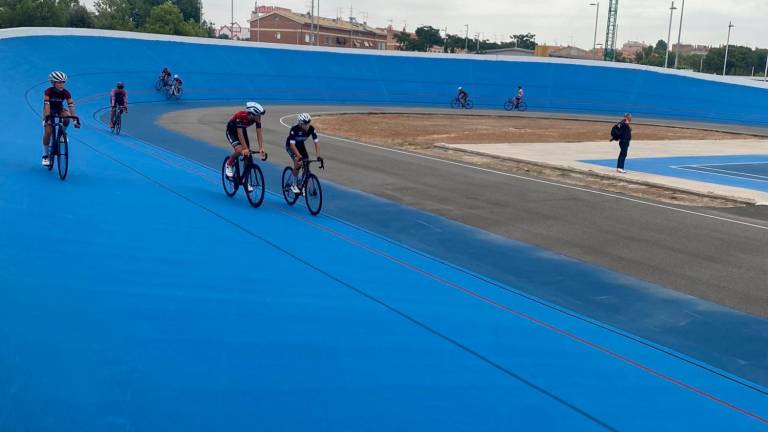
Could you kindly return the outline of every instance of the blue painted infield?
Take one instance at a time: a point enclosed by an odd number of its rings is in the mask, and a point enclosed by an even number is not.
[[[651,158],[629,158],[625,167],[629,170],[699,181],[721,185],[745,188],[760,191],[768,192],[768,155],[733,155],[731,156],[707,156],[685,157]],[[616,163],[615,159],[609,160],[585,160],[581,162],[610,167],[615,167]]]

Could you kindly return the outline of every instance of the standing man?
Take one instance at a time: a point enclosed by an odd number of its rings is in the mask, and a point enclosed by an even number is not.
[[[626,173],[624,168],[629,146],[632,138],[631,135],[632,130],[631,127],[632,116],[630,113],[626,113],[622,121],[615,125],[611,133],[612,137],[610,141],[619,140],[620,152],[617,162],[617,172],[622,173]]]

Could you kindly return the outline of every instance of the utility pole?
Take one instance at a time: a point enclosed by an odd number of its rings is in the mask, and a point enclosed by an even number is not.
[[[685,2],[685,0],[682,0],[680,20],[677,45],[675,52],[675,59],[674,68],[677,69],[678,67],[679,52],[681,41],[681,37],[683,18]]]
[[[664,68],[666,69],[668,66],[668,62],[670,49],[671,35],[671,29],[673,16],[673,12],[677,9],[674,5],[674,0],[671,2],[670,12],[669,29],[668,34],[666,51],[665,55],[665,59]]]
[[[465,53],[469,52],[468,51],[468,24],[465,24],[466,31],[465,32]]]
[[[723,76],[727,75],[726,74],[727,63],[730,40],[730,36],[731,30],[734,26],[731,21],[729,21],[728,30],[728,34],[725,54],[723,72]]]
[[[480,33],[476,33],[476,53],[479,53],[480,41]]]
[[[594,32],[593,47],[593,51],[594,57],[597,57],[597,53],[596,48],[597,44],[596,42],[598,26],[599,11],[600,7],[600,2],[595,2],[597,3],[590,3],[590,6],[596,6],[595,27]]]
[[[231,37],[233,40],[234,36],[234,0],[231,0],[231,20],[230,27]]]
[[[766,63],[764,75],[765,81],[768,82],[768,53],[767,51]]]
[[[316,17],[317,15],[316,26],[316,30],[315,45],[319,46],[320,30],[320,0],[317,0],[317,12]]]

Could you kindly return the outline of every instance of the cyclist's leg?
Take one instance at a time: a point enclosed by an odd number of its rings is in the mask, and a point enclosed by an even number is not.
[[[229,166],[233,166],[237,158],[243,151],[246,147],[238,140],[237,133],[237,128],[228,128],[225,134],[229,143],[233,147],[233,151],[230,155],[227,163]]]
[[[114,128],[114,124],[116,119],[115,115],[116,111],[116,106],[114,105],[112,105],[110,111],[110,122],[109,126],[110,128]]]

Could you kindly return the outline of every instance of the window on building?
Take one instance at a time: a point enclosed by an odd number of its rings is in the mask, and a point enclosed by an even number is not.
[[[276,32],[275,34],[275,38],[278,40],[282,39],[281,38],[281,34],[280,32]]]
[[[310,41],[310,35],[305,33],[305,43],[309,43]]]
[[[384,42],[379,42],[379,50],[385,50],[386,48],[386,43]]]

